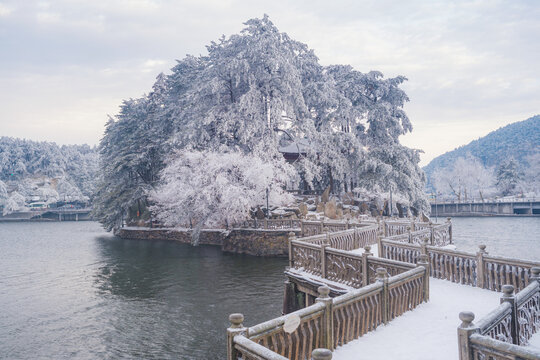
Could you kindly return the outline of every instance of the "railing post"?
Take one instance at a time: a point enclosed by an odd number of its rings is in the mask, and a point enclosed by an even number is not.
[[[412,239],[411,228],[410,226],[407,226],[408,239],[408,243],[412,243]]]
[[[430,220],[429,224],[430,232],[430,244],[433,245],[434,243],[434,227],[432,222]]]
[[[266,217],[264,220],[264,229],[268,229],[268,220]]]
[[[451,218],[449,217],[448,216],[447,221],[449,224],[449,239],[451,245],[452,243],[452,227]]]
[[[382,237],[379,235],[377,235],[377,240],[378,252],[378,256],[382,258],[385,258],[385,256],[382,245]]]
[[[531,269],[531,273],[530,280],[531,282],[536,280],[536,281],[540,283],[540,267],[532,267]]]
[[[350,224],[351,226],[350,221],[350,219],[347,219],[346,222],[346,228],[347,230],[350,229]]]
[[[329,245],[325,244],[322,244],[321,247],[321,276],[324,280],[326,277],[326,247]]]
[[[302,218],[301,223],[301,236],[304,237],[305,235],[304,225],[304,221]]]
[[[423,282],[423,298],[424,302],[428,302],[429,300],[429,285],[430,269],[430,265],[428,259],[428,255],[424,254],[421,254],[417,262],[417,266],[420,266],[424,267],[425,271]]]
[[[389,322],[389,303],[388,280],[388,276],[386,268],[377,268],[376,271],[377,276],[376,279],[377,282],[382,284],[382,294],[381,298],[382,302],[381,304],[382,316],[383,323],[386,324]]]
[[[424,239],[421,244],[420,247],[421,245],[420,249],[420,253],[426,255],[427,257],[428,253],[427,248],[428,242],[427,244],[427,239]]]
[[[296,285],[292,282],[286,279],[285,284],[282,313],[283,315],[288,314],[297,310],[300,308],[296,290]]]
[[[320,349],[314,349],[312,352],[312,360],[331,360],[332,358],[332,351],[328,349],[318,348]]]
[[[364,252],[362,255],[362,287],[365,286],[369,285],[368,263],[368,256],[374,255],[370,252],[371,248],[372,247],[368,245],[364,247]]]
[[[234,346],[234,337],[237,335],[247,335],[247,328],[243,327],[243,322],[244,318],[243,314],[237,313],[229,315],[229,321],[231,322],[231,326],[227,330],[227,360],[236,360],[238,357],[238,352]]]
[[[333,302],[329,295],[330,289],[326,286],[320,286],[318,289],[319,297],[314,301],[326,304],[323,316],[322,337],[321,342],[324,347],[333,351],[334,347],[334,337],[333,330],[334,332],[333,319]]]
[[[320,230],[319,234],[322,234],[324,231],[324,220],[321,220],[320,223]]]
[[[387,237],[387,229],[386,222],[383,218],[382,224],[383,228],[383,232],[382,232],[384,237]]]
[[[458,336],[459,356],[459,360],[473,360],[473,356],[472,349],[469,338],[471,334],[479,332],[479,330],[472,322],[475,317],[473,312],[465,311],[459,313],[459,318],[462,322],[457,330]]]
[[[506,284],[502,286],[502,290],[503,294],[500,300],[500,303],[508,302],[511,306],[511,329],[512,343],[518,345],[519,345],[519,324],[517,314],[517,304],[515,300],[514,291],[514,286]]]
[[[288,237],[288,249],[289,255],[288,253],[289,261],[289,267],[292,269],[294,264],[293,257],[292,240],[296,240],[296,236],[294,232],[289,232]]]
[[[414,233],[415,229],[415,225],[414,218],[411,218],[411,224],[410,228],[411,226],[411,231],[413,231]]]
[[[485,269],[484,256],[488,253],[484,250],[486,249],[486,245],[481,244],[483,245],[479,245],[479,250],[476,255],[477,255],[477,282],[476,286],[480,288],[485,288],[486,285],[484,279],[484,271]]]

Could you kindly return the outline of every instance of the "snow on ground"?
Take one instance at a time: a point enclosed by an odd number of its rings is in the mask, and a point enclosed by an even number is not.
[[[538,332],[534,334],[529,341],[529,342],[528,346],[533,347],[539,350],[540,350],[540,332]]]
[[[455,284],[448,281],[430,278],[430,301],[380,327],[357,340],[336,349],[333,355],[333,360],[358,360],[362,359],[401,360],[421,360],[444,359],[453,360],[458,359],[457,328],[461,322],[458,317],[459,311],[473,311],[477,321],[499,305],[501,294],[487,290],[468,286]]]

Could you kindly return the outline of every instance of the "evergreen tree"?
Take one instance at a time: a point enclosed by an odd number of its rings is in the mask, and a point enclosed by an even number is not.
[[[380,72],[361,73],[348,66],[321,66],[312,50],[279,31],[266,15],[261,19],[250,19],[240,34],[222,38],[207,47],[208,54],[200,57],[189,56],[178,62],[170,75],[159,74],[151,94],[124,102],[119,114],[109,121],[100,146],[102,178],[97,195],[96,214],[108,229],[117,226],[122,216],[127,215],[129,221],[147,220],[148,194],[162,182],[167,183],[170,172],[161,172],[166,163],[172,164],[178,150],[220,153],[236,153],[240,156],[254,156],[278,168],[283,167],[283,158],[278,149],[286,140],[283,129],[297,140],[306,143],[305,151],[295,165],[305,183],[314,188],[322,189],[329,185],[337,192],[348,191],[358,186],[377,191],[387,191],[391,186],[420,210],[428,208],[423,190],[424,175],[418,166],[418,151],[406,148],[399,143],[399,136],[412,130],[411,123],[402,108],[408,97],[399,87],[405,77],[385,79]]]
[[[501,192],[504,196],[513,194],[516,189],[518,184],[523,176],[518,163],[512,156],[502,162],[497,169],[496,174],[496,186]]]

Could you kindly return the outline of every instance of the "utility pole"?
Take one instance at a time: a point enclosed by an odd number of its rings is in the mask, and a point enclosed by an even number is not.
[[[266,210],[267,208],[266,216],[268,220],[269,218],[269,189],[267,186],[266,193]]]
[[[390,212],[389,216],[392,217],[393,212],[392,197],[392,187],[390,184]]]

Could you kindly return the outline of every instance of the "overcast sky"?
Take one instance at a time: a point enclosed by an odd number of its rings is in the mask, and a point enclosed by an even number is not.
[[[425,150],[422,166],[434,157],[507,124],[525,119],[540,112],[540,1],[528,1],[363,1],[315,0],[283,1],[190,0],[184,1],[150,0],[56,0],[52,1],[0,0],[0,135],[68,143],[99,143],[108,114],[114,115],[123,99],[140,96],[150,90],[156,76],[161,72],[169,73],[176,60],[188,54],[205,54],[205,45],[224,34],[228,36],[241,30],[246,20],[267,13],[279,29],[314,49],[322,64],[350,64],[359,71],[379,70],[387,77],[403,75],[410,79],[403,87],[411,99],[405,108],[414,125],[413,133],[402,138],[404,145]]]

